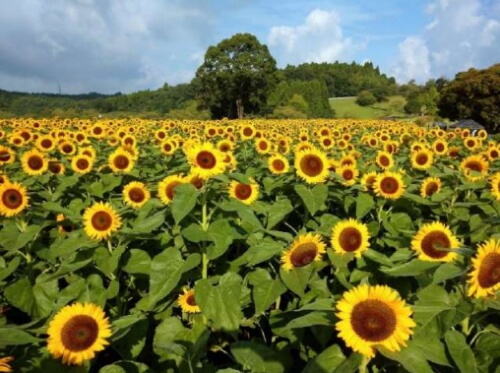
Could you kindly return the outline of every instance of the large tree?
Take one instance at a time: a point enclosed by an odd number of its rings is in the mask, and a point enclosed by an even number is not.
[[[266,45],[261,44],[255,36],[247,33],[240,33],[222,41],[215,46],[210,46],[206,52],[203,64],[199,67],[196,73],[195,83],[200,97],[205,106],[209,108],[214,118],[228,117],[232,118],[236,117],[242,118],[245,112],[257,113],[266,102],[267,96],[275,81],[276,70],[276,62],[270,53]]]
[[[472,119],[484,125],[488,131],[493,133],[500,132],[500,64],[496,64],[486,69],[482,70],[470,69],[465,72],[458,73],[453,81],[447,84],[441,91],[441,98],[438,105],[441,115],[453,119]]]

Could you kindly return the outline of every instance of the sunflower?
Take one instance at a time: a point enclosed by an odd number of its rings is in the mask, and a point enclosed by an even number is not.
[[[60,174],[64,174],[65,170],[65,166],[57,159],[55,158],[51,158],[48,162],[48,170],[52,173],[57,175]]]
[[[298,176],[310,184],[323,183],[328,176],[329,172],[328,167],[329,163],[325,154],[318,149],[312,148],[312,149],[301,151],[296,154],[295,159],[295,167]]]
[[[419,230],[413,238],[411,244],[412,249],[418,253],[420,260],[440,262],[449,262],[455,259],[458,255],[452,250],[459,248],[460,244],[458,240],[447,226],[439,222],[434,222],[432,223],[424,224]]]
[[[229,195],[230,197],[238,200],[246,205],[250,205],[258,199],[259,193],[259,185],[252,179],[249,180],[252,181],[248,184],[239,182],[234,180],[230,183],[229,190]]]
[[[67,235],[65,234],[72,232],[75,228],[75,227],[69,224],[65,223],[67,217],[63,214],[59,214],[56,216],[56,220],[58,224],[58,231],[60,236],[63,237]]]
[[[362,284],[342,294],[342,299],[335,305],[338,311],[337,316],[339,320],[336,325],[339,337],[343,339],[347,346],[369,358],[375,357],[374,347],[379,344],[391,351],[397,351],[406,346],[406,342],[413,333],[412,329],[417,326],[411,317],[412,313],[411,309],[393,288],[383,285],[370,286],[366,284]]]
[[[123,192],[123,196],[125,203],[133,208],[137,209],[143,206],[150,198],[150,193],[144,183],[140,182],[130,182],[124,187]]]
[[[335,144],[335,141],[329,136],[322,136],[319,141],[320,145],[324,150],[328,150],[333,148]]]
[[[15,153],[11,148],[4,146],[0,145],[0,165],[13,163],[15,160]]]
[[[193,289],[183,289],[183,294],[178,295],[178,304],[181,308],[183,312],[190,313],[197,313],[202,312],[200,308],[197,304],[195,300],[195,294]]]
[[[423,198],[431,196],[436,193],[438,193],[441,189],[441,181],[439,178],[433,177],[429,177],[424,180],[423,181],[420,189],[420,193]]]
[[[352,165],[345,165],[336,169],[336,173],[340,176],[342,180],[342,184],[347,186],[351,186],[355,184],[357,179],[359,175],[359,171],[357,170],[356,166]]]
[[[84,154],[80,154],[72,158],[71,164],[72,170],[77,173],[81,174],[85,174],[91,171],[93,166],[93,159],[87,155]]]
[[[432,145],[432,148],[435,154],[440,155],[446,155],[448,151],[448,144],[445,140],[441,139],[436,139]]]
[[[28,206],[28,202],[29,198],[26,191],[25,187],[18,183],[7,182],[0,185],[0,215],[7,217],[11,217],[19,214]]]
[[[43,153],[36,149],[33,149],[23,154],[21,158],[22,167],[24,172],[28,175],[33,176],[37,176],[42,174],[47,171],[48,167],[48,162],[45,158]]]
[[[491,177],[490,182],[491,187],[490,190],[493,195],[496,199],[498,201],[500,201],[500,172],[497,172]]]
[[[166,177],[161,181],[159,182],[158,187],[158,196],[163,204],[167,205],[173,200],[175,193],[175,187],[185,182],[185,178],[181,175],[173,175]]]
[[[500,148],[495,146],[491,146],[486,152],[488,159],[488,160],[493,161],[500,158]]]
[[[56,145],[53,138],[48,135],[44,135],[46,136],[40,136],[36,141],[36,146],[39,150],[44,152],[48,152],[54,149]]]
[[[229,141],[231,140],[224,139],[222,140],[221,140],[217,143],[217,147],[222,153],[230,152],[233,150],[234,146],[233,142]]]
[[[376,194],[383,197],[387,199],[396,199],[400,198],[403,194],[405,190],[405,185],[402,178],[401,174],[398,172],[394,172],[386,171],[383,173],[377,175],[373,184],[373,188]]]
[[[9,180],[8,176],[4,174],[0,171],[0,185],[4,184],[9,182]]]
[[[376,158],[376,162],[378,166],[384,169],[389,169],[393,167],[394,165],[394,159],[391,153],[384,151],[379,151],[377,154]]]
[[[192,184],[195,188],[199,190],[202,189],[205,184],[204,180],[197,174],[189,174],[184,178],[184,182]]]
[[[162,142],[160,146],[161,148],[162,153],[166,155],[170,155],[174,154],[177,149],[177,145],[175,141],[171,139],[167,139]]]
[[[372,190],[374,182],[375,182],[377,175],[378,174],[374,171],[370,171],[370,172],[365,173],[361,179],[361,185],[363,186],[363,190],[366,191]]]
[[[111,328],[108,320],[102,308],[97,305],[90,303],[76,303],[63,307],[54,317],[49,324],[47,332],[48,336],[47,347],[48,350],[54,358],[62,358],[63,363],[69,365],[82,365],[84,361],[94,358],[96,352],[104,350],[105,346],[110,343],[105,339],[111,337]]]
[[[413,152],[411,156],[411,163],[413,168],[420,170],[425,170],[431,167],[431,166],[433,162],[433,153],[427,149],[423,148],[423,149]]]
[[[13,359],[13,357],[2,357],[4,358],[0,358],[0,372],[12,372],[11,368],[9,364]]]
[[[354,219],[349,219],[337,223],[333,228],[332,231],[331,241],[332,247],[337,254],[344,254],[353,252],[357,258],[361,257],[362,253],[369,249],[370,244],[368,240],[369,238],[368,227],[364,224],[359,222]]]
[[[476,256],[472,260],[472,270],[469,274],[468,285],[468,295],[472,297],[478,298],[482,297],[495,296],[497,291],[500,289],[500,240],[491,239],[478,246]]]
[[[467,157],[461,162],[460,167],[464,175],[468,180],[473,181],[477,181],[483,179],[487,175],[488,171],[488,162],[484,160],[482,156],[478,155],[473,155],[468,157]]]
[[[280,154],[275,154],[268,158],[268,167],[271,173],[276,174],[283,174],[288,172],[289,170],[289,164],[287,158]]]
[[[99,202],[86,209],[83,216],[84,226],[84,230],[89,237],[93,239],[100,240],[110,237],[112,233],[118,230],[121,226],[121,218],[111,205],[108,203]]]
[[[259,138],[261,139],[257,139],[255,143],[255,147],[258,154],[267,154],[271,152],[272,148],[270,141],[264,138]]]
[[[187,150],[187,158],[192,167],[190,172],[198,174],[201,178],[206,179],[223,173],[227,164],[224,163],[224,154],[220,151],[211,143],[205,143],[203,144],[196,144]]]
[[[58,145],[59,152],[65,155],[73,155],[75,154],[77,149],[75,145],[72,142],[65,140]]]
[[[251,124],[246,124],[240,128],[240,135],[243,140],[248,140],[252,139],[255,135],[255,127]]]
[[[109,156],[108,160],[108,164],[112,171],[116,173],[123,172],[127,173],[131,171],[134,166],[134,161],[129,153],[121,149],[118,149]]]
[[[321,255],[326,252],[325,246],[319,234],[306,233],[298,236],[287,251],[283,252],[281,259],[283,268],[288,271],[294,268],[304,267],[314,261],[321,261]]]

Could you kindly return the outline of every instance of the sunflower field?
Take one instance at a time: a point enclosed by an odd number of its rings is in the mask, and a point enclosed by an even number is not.
[[[484,130],[474,136],[466,129],[446,131],[414,124],[371,120],[284,120],[198,121],[17,119],[0,121],[0,372],[85,372],[118,373],[170,372],[209,373],[266,372],[340,373],[359,372],[500,372],[500,147]]]

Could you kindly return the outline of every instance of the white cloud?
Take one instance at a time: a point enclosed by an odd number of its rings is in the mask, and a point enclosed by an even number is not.
[[[408,36],[399,46],[399,56],[396,63],[392,68],[392,73],[396,76],[397,80],[403,82],[412,79],[422,82],[431,77],[445,76],[452,78],[457,72],[465,70],[471,67],[484,68],[500,61],[500,22],[497,8],[491,8],[479,0],[432,0],[426,9],[432,20],[419,36]]]
[[[327,11],[319,9],[314,9],[306,18],[303,24],[295,27],[285,26],[278,26],[272,27],[268,36],[268,43],[272,54],[276,56],[281,65],[292,64],[296,64],[304,62],[332,62],[336,60],[344,59],[352,55],[353,43],[350,38],[345,38],[342,31],[340,15],[335,11]]]

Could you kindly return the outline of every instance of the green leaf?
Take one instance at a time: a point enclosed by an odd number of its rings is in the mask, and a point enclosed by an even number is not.
[[[433,279],[433,283],[437,284],[445,281],[452,278],[459,276],[464,273],[464,270],[461,268],[452,263],[444,263],[444,264],[437,268],[437,269],[434,273]]]
[[[306,366],[302,372],[303,373],[331,373],[335,372],[336,368],[346,359],[338,345],[332,345],[313,358]]]
[[[375,201],[373,199],[371,195],[364,193],[358,195],[356,199],[356,218],[359,220],[366,216],[375,205]]]
[[[165,219],[165,211],[160,211],[155,214],[149,217],[142,220],[136,221],[132,226],[133,233],[150,233],[159,227],[164,223]]]
[[[125,265],[121,268],[126,272],[132,274],[140,274],[149,275],[151,268],[151,259],[148,253],[142,250],[138,249],[131,249],[126,252],[124,256],[125,258]]]
[[[179,225],[182,220],[191,212],[196,205],[197,199],[199,195],[198,191],[191,183],[176,186],[175,190],[175,194],[172,203],[172,207],[171,209],[176,225]]]
[[[9,263],[7,267],[1,270],[0,271],[0,281],[4,280],[5,279],[13,273],[17,269],[21,262],[21,258],[19,256],[15,256]]]
[[[209,279],[203,279],[197,282],[195,288],[195,294],[196,302],[200,307],[202,312],[208,319],[212,321],[212,326],[215,330],[219,329],[229,332],[235,332],[239,329],[240,321],[243,316],[239,302],[240,297],[242,290],[242,280],[236,273],[227,273],[221,277],[218,285],[211,285]]]
[[[268,230],[274,228],[278,224],[283,221],[283,220],[293,209],[292,205],[288,199],[280,199],[270,206],[268,213],[267,228]]]
[[[309,188],[301,184],[297,184],[294,189],[298,195],[299,195],[310,214],[313,215],[322,208],[325,203],[328,196],[328,187],[324,184],[316,184],[313,188]]]
[[[10,346],[15,345],[21,345],[37,343],[43,340],[38,338],[37,338],[26,332],[22,330],[13,328],[4,327],[0,327],[0,347]]]
[[[287,287],[289,289],[300,297],[304,296],[304,291],[306,288],[312,273],[313,269],[313,265],[309,265],[304,267],[299,268],[295,268],[289,271],[280,268],[280,276],[283,282]]]
[[[440,314],[446,311],[454,310],[455,306],[451,302],[449,295],[444,289],[436,285],[431,285],[419,291],[418,295],[418,299],[413,307],[414,315],[414,320],[421,325],[421,330],[426,330],[424,328]]]
[[[381,346],[376,348],[386,357],[390,359],[398,362],[402,364],[405,369],[411,373],[433,373],[432,369],[421,352],[415,348],[407,347],[398,352],[393,352],[388,350],[384,347]]]
[[[447,366],[451,366],[446,355],[445,347],[441,340],[427,337],[425,334],[421,334],[413,337],[410,343],[411,345],[420,351],[421,355],[425,357],[426,360],[442,365]]]
[[[276,354],[274,350],[264,345],[254,342],[241,341],[232,344],[230,350],[235,359],[243,368],[243,370],[250,370],[251,372],[268,373],[281,373],[285,372],[285,367]]]
[[[307,304],[300,308],[294,311],[296,312],[312,310],[317,311],[330,311],[334,309],[334,300],[332,299],[319,299],[315,301]]]
[[[341,363],[335,370],[334,373],[353,373],[358,372],[358,370],[363,358],[361,354],[357,353],[351,353],[348,358]]]
[[[274,241],[262,241],[255,245],[250,246],[243,256],[249,265],[254,266],[260,263],[264,262],[268,260],[274,256],[280,253],[285,249],[282,243]]]
[[[477,373],[478,371],[476,362],[473,351],[470,348],[466,341],[465,336],[461,333],[455,330],[451,330],[445,333],[445,339],[449,352],[455,363],[459,369],[463,373]]]
[[[112,364],[113,365],[107,365],[103,367],[99,370],[99,373],[146,373],[150,372],[149,367],[145,364],[133,361],[123,360]]]
[[[74,253],[79,249],[84,248],[88,248],[97,247],[100,242],[92,240],[85,235],[82,230],[77,230],[79,231],[72,232],[65,238],[61,239],[57,239],[50,247],[49,251],[52,258],[56,258],[62,256],[66,256]]]
[[[172,290],[178,285],[183,271],[183,266],[184,262],[182,258],[181,254],[177,248],[172,247],[166,249],[161,253],[153,258],[151,265],[149,296],[149,308],[153,307],[157,302],[169,295]]]
[[[191,223],[187,228],[183,229],[181,233],[182,233],[183,237],[192,242],[198,243],[204,241],[209,241],[211,240],[207,232],[206,232],[201,228],[200,224],[195,223]]]
[[[0,246],[9,251],[15,251],[25,247],[29,242],[33,241],[34,237],[41,231],[42,227],[37,225],[28,225],[25,231],[21,232],[15,223],[7,224],[6,222],[0,232]]]
[[[183,357],[186,352],[186,347],[177,342],[183,339],[178,336],[185,334],[186,330],[178,317],[170,317],[163,320],[158,326],[155,331],[153,342],[153,349],[156,354],[163,358],[159,361],[167,360],[171,355]]]
[[[254,302],[256,315],[264,312],[276,301],[278,297],[286,291],[286,288],[279,279],[273,279],[266,270],[259,268],[249,276],[249,281],[252,286],[252,295]]]
[[[57,280],[43,283],[38,283],[32,286],[27,278],[21,278],[21,279],[6,287],[4,293],[5,296],[9,303],[25,312],[35,319],[43,318],[49,315],[52,311],[54,303],[57,298],[59,291]]]
[[[285,326],[290,329],[299,328],[307,328],[316,325],[333,325],[335,320],[333,308],[330,312],[326,311],[314,311],[302,316],[297,316]]]
[[[386,274],[390,276],[397,277],[411,277],[422,274],[426,271],[439,266],[441,264],[438,262],[433,262],[423,261],[419,259],[415,259],[411,261],[403,264],[393,266],[392,268],[385,267],[381,267],[381,271]]]
[[[208,231],[208,235],[215,245],[210,245],[207,249],[207,253],[208,259],[212,260],[217,258],[224,254],[227,250],[233,241],[234,232],[232,228],[227,219],[219,219],[209,225]]]

